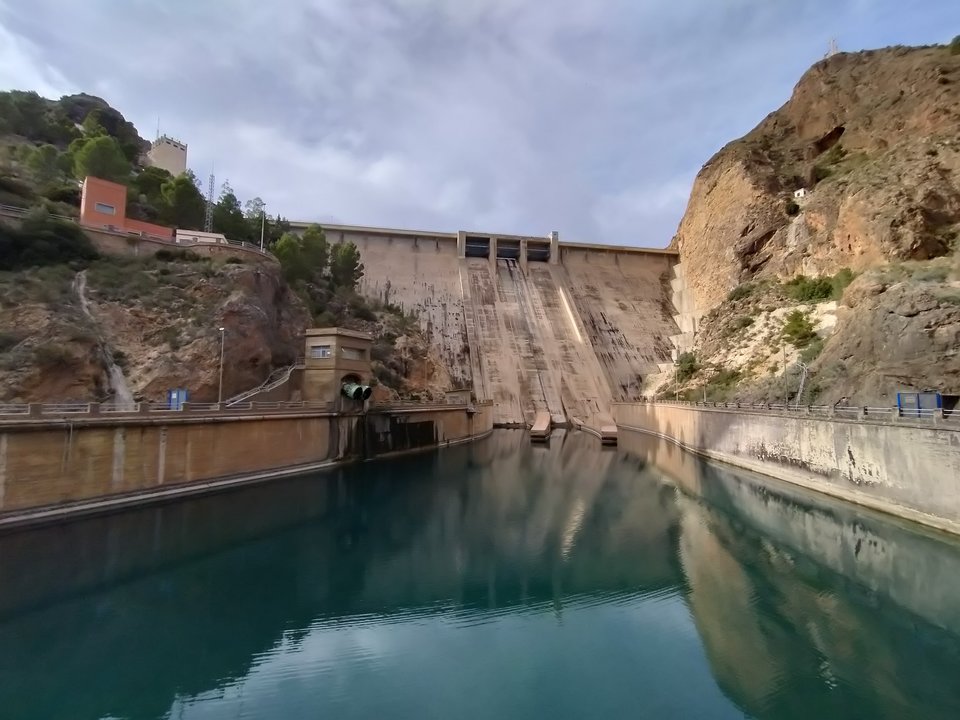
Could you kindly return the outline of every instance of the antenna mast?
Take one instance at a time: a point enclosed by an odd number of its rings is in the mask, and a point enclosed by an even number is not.
[[[832,57],[840,52],[836,38],[832,38],[830,42],[829,48],[825,56],[825,59]]]
[[[212,168],[209,178],[204,225],[204,232],[212,232],[213,209],[214,205],[213,203],[215,180],[215,176]]]

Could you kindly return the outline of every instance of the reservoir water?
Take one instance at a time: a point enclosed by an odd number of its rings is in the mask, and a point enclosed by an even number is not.
[[[492,718],[952,718],[960,716],[960,548],[947,538],[768,480],[704,462],[638,435],[621,437],[621,448],[608,450],[584,434],[556,435],[548,446],[532,447],[522,432],[499,431],[488,440],[439,452],[344,467],[334,471],[131,512],[0,536],[0,718],[19,719]]]

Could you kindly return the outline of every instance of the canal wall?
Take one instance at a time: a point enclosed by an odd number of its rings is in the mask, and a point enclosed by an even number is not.
[[[319,411],[258,413],[226,411],[215,416],[186,413],[158,413],[123,417],[81,416],[59,420],[39,418],[0,422],[0,527],[27,524],[78,513],[110,509],[181,495],[192,494],[321,468],[337,462],[373,458],[464,442],[485,436],[492,430],[492,405],[482,404],[472,407],[458,405],[415,407],[350,415]]]
[[[806,416],[794,413],[759,413],[668,404],[618,403],[612,408],[619,430],[644,432],[666,438],[691,451],[716,460],[785,480],[884,512],[960,534],[960,493],[956,484],[960,473],[960,426],[923,426],[891,422]]]

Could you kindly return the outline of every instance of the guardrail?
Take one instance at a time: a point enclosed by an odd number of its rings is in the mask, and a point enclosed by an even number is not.
[[[108,415],[113,418],[144,416],[230,416],[247,413],[254,414],[279,414],[308,411],[320,413],[336,413],[336,403],[317,401],[247,401],[235,403],[229,406],[225,403],[184,403],[178,408],[165,403],[151,402],[140,402],[124,406],[111,403],[70,403],[0,404],[0,422],[9,421],[71,419],[89,419]],[[384,404],[372,404],[367,412],[382,412],[412,410],[439,410],[455,408],[471,409],[474,404],[432,403],[424,404],[403,402]],[[492,403],[487,402],[475,404],[481,407]]]
[[[280,386],[289,381],[290,377],[295,370],[305,368],[305,362],[303,358],[299,358],[294,364],[271,372],[261,385],[232,397],[225,401],[224,404],[229,407],[241,402],[262,392],[268,392]]]
[[[201,415],[233,415],[239,413],[285,413],[302,411],[335,412],[335,404],[318,401],[291,401],[261,402],[249,401],[237,403],[229,407],[224,403],[185,403],[179,407],[171,407],[168,403],[142,402],[125,405],[118,405],[111,403],[64,403],[0,404],[0,421],[39,418],[87,418],[105,415],[117,416],[168,415],[188,416]]]
[[[709,410],[716,409],[755,413],[772,413],[779,414],[788,413],[793,415],[865,421],[880,421],[894,422],[901,421],[952,422],[960,425],[960,409],[942,409],[890,407],[814,405],[802,406],[765,403],[718,403],[698,401],[679,401],[660,400],[643,402],[639,404],[649,404],[699,408]],[[638,403],[618,402],[614,405],[632,405]]]

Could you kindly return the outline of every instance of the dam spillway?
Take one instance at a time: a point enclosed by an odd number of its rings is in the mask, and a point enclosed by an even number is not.
[[[537,412],[547,411],[556,425],[579,421],[596,427],[609,413],[610,400],[639,400],[645,378],[672,362],[671,338],[679,333],[670,283],[678,258],[672,251],[562,243],[552,238],[397,230],[348,226],[324,226],[329,242],[351,241],[357,245],[365,270],[360,290],[414,312],[455,387],[472,387],[478,400],[493,400],[496,425],[531,425]]]

